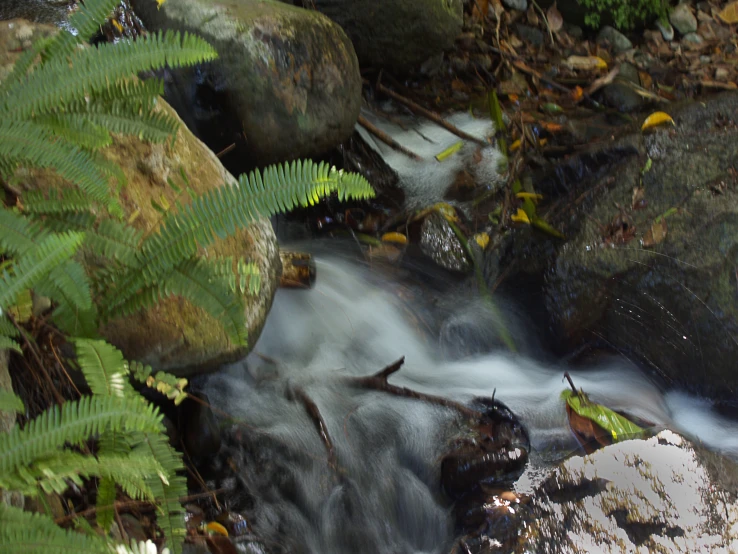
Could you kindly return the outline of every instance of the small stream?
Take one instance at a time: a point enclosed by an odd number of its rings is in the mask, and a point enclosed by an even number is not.
[[[454,529],[449,504],[440,491],[438,462],[457,431],[457,415],[452,410],[378,392],[357,391],[340,383],[341,376],[369,376],[404,355],[406,364],[390,378],[390,383],[465,402],[475,397],[493,397],[503,402],[521,418],[530,433],[532,449],[529,467],[515,486],[518,492],[532,492],[550,466],[578,449],[569,430],[560,393],[567,386],[562,377],[564,370],[596,401],[671,428],[698,439],[714,449],[738,456],[738,423],[719,417],[706,401],[675,391],[660,390],[640,371],[621,358],[602,359],[593,367],[573,369],[548,357],[511,301],[497,300],[521,353],[512,355],[495,346],[493,316],[473,293],[453,283],[438,287],[438,276],[417,267],[406,273],[369,266],[350,253],[357,246],[332,243],[327,247],[318,243],[295,245],[302,250],[313,250],[317,261],[317,283],[310,291],[280,289],[262,335],[249,358],[208,379],[204,389],[213,404],[246,424],[238,434],[246,448],[227,442],[225,451],[241,472],[230,509],[241,510],[252,523],[255,533],[278,551],[324,554],[365,553],[445,553],[454,542]],[[299,389],[318,406],[336,450],[339,480],[327,463],[327,453],[314,424],[294,394]],[[466,351],[478,353],[460,358]]]

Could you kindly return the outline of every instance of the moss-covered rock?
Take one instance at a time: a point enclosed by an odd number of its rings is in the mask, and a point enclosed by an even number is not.
[[[429,58],[453,46],[454,40],[461,32],[463,21],[463,6],[461,0],[387,0],[380,2],[376,0],[314,0],[315,7],[343,27],[351,39],[362,64],[378,68],[387,68],[400,73],[419,69],[420,65]]]
[[[120,167],[127,181],[118,193],[126,218],[135,227],[148,234],[161,225],[164,215],[154,207],[152,201],[162,206],[186,205],[190,200],[181,175],[186,176],[190,192],[199,195],[228,183],[233,184],[237,181],[222,165],[215,155],[181,123],[175,140],[162,144],[151,144],[132,136],[114,136],[112,145],[101,151],[103,156]],[[103,337],[121,349],[127,358],[150,364],[156,369],[168,370],[183,375],[213,369],[224,363],[238,359],[248,354],[248,349],[232,344],[220,324],[200,308],[179,297],[172,297],[143,312],[109,321],[101,330]],[[204,256],[233,256],[255,262],[260,272],[261,286],[257,295],[246,298],[246,320],[250,346],[255,343],[262,329],[278,283],[281,267],[276,239],[268,220],[261,220],[225,240],[219,239],[210,247],[200,253]],[[36,39],[58,32],[53,26],[36,24],[23,20],[0,22],[0,80],[11,70],[16,59]],[[25,171],[16,176],[17,186],[23,189],[47,189],[66,186],[59,177],[49,171]],[[160,99],[158,109],[176,118],[176,113],[165,101]],[[167,183],[170,178],[182,188],[179,193]],[[119,184],[111,179],[111,190],[117,191]]]
[[[267,0],[181,0],[167,2],[159,6],[151,0],[133,0],[134,9],[151,30],[174,29],[197,33],[211,43],[219,52],[219,60],[201,70],[211,74],[209,81],[218,83],[218,91],[228,102],[235,118],[240,124],[249,149],[259,164],[321,154],[348,138],[358,117],[361,99],[361,80],[356,55],[349,39],[340,27],[318,12]]]

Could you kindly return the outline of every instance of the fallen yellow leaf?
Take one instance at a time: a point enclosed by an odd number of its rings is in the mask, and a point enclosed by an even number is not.
[[[643,130],[660,125],[667,122],[675,125],[674,121],[670,115],[664,112],[654,112],[646,118],[642,125],[641,129]]]
[[[725,7],[718,15],[725,23],[730,24],[738,23],[738,1],[734,1],[726,5]]]
[[[407,244],[407,237],[401,233],[395,232],[389,232],[382,235],[381,240],[385,242],[400,244]]]
[[[530,220],[528,216],[525,211],[521,208],[518,208],[517,212],[515,215],[511,216],[511,221],[515,222],[519,222],[523,223],[530,224]]]
[[[608,69],[607,62],[598,56],[578,56],[574,55],[568,57],[563,63],[576,70]]]
[[[515,196],[520,199],[530,199],[535,203],[536,203],[543,198],[543,195],[535,193],[523,192],[518,192]]]
[[[513,152],[519,149],[521,145],[521,141],[520,139],[516,139],[511,145],[510,144],[509,151]]]
[[[157,9],[161,9],[159,8],[164,4],[166,0],[156,0],[157,4]]]
[[[119,33],[121,33],[123,32],[123,28],[120,22],[119,23],[116,19],[112,19],[111,21],[113,26],[114,26]]]
[[[215,522],[209,522],[205,525],[205,529],[210,532],[216,533],[228,537],[228,532],[224,526],[219,523]]]
[[[475,235],[474,234],[474,239],[477,243],[482,249],[483,250],[486,248],[490,241],[489,235],[486,233],[479,233]]]

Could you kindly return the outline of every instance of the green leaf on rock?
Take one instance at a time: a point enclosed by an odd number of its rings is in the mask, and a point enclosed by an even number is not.
[[[644,429],[608,408],[604,406],[590,401],[586,394],[581,391],[575,393],[572,389],[567,389],[562,392],[561,397],[572,410],[580,416],[588,419],[599,426],[606,431],[612,436],[613,442],[635,438],[642,438],[644,434]]]

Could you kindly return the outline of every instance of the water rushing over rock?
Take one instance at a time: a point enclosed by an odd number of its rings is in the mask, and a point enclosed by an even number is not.
[[[514,485],[518,492],[532,493],[550,471],[551,466],[576,448],[568,430],[560,393],[566,386],[562,381],[563,367],[550,367],[530,357],[495,352],[448,360],[436,337],[451,336],[443,325],[462,321],[471,328],[466,337],[481,337],[471,352],[483,351],[491,317],[476,298],[459,293],[438,299],[430,287],[420,289],[380,277],[345,259],[317,256],[318,278],[316,287],[309,291],[280,290],[261,337],[249,359],[209,378],[205,389],[214,405],[241,422],[226,433],[224,451],[213,463],[208,486],[225,488],[229,508],[245,514],[259,538],[276,552],[335,553],[445,553],[451,550],[456,536],[451,504],[440,488],[440,462],[454,440],[465,433],[457,411],[425,402],[346,386],[345,377],[370,375],[404,355],[406,364],[388,380],[393,384],[463,402],[492,397],[507,404],[529,429],[532,452],[528,472]],[[670,409],[691,402],[682,395],[662,392],[633,367],[617,360],[586,371],[570,371],[575,382],[600,403],[696,435],[715,421],[708,405],[690,404],[696,416],[687,421]],[[300,395],[307,397],[318,407],[335,452],[332,464],[313,417],[309,416]],[[715,447],[731,448],[738,425],[724,420],[724,435],[705,435]],[[527,342],[509,309],[510,327],[521,345]]]

